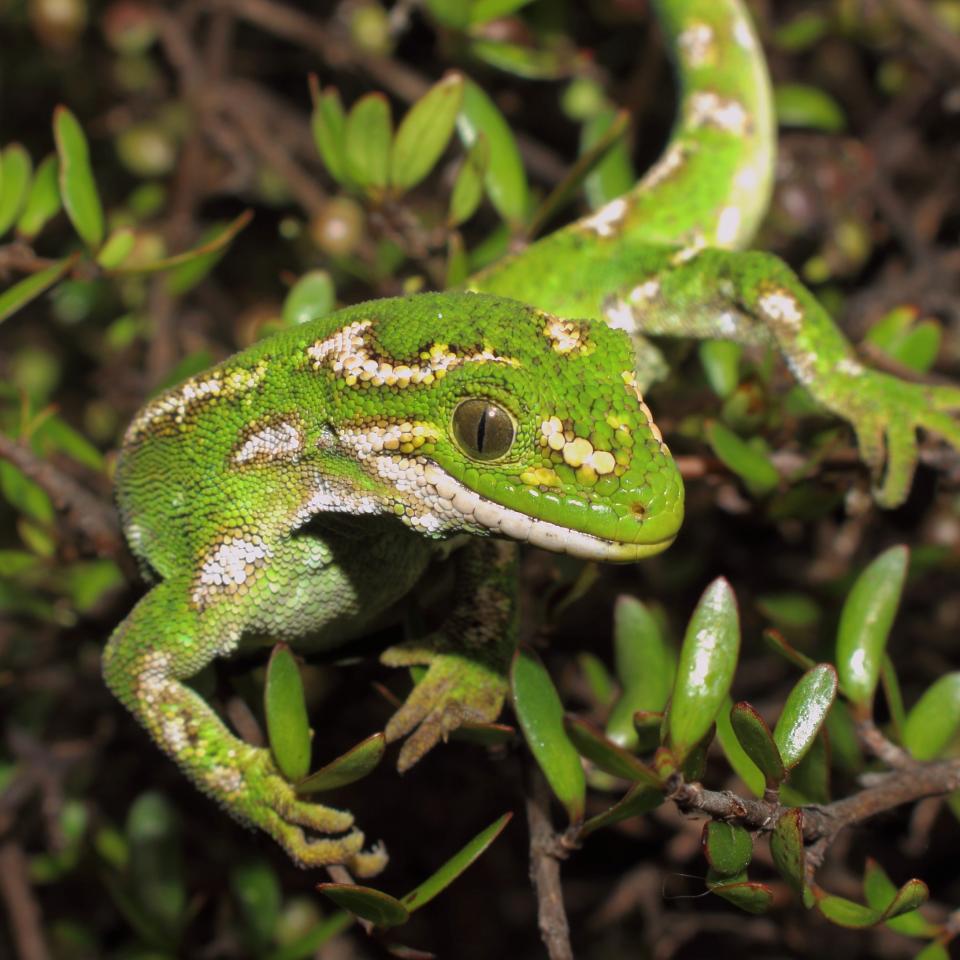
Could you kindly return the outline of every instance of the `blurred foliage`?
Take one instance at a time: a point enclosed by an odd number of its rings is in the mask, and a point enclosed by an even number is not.
[[[360,917],[376,939],[351,935],[340,956],[418,955],[396,938],[454,957],[540,956],[523,830],[502,811],[522,811],[535,763],[556,795],[577,896],[567,897],[577,957],[828,955],[943,958],[960,927],[960,795],[869,824],[814,871],[816,850],[804,843],[804,808],[854,794],[883,768],[870,744],[903,765],[959,756],[960,496],[933,451],[906,506],[887,515],[873,508],[846,429],[823,418],[770,354],[718,344],[668,346],[676,373],[652,393],[651,405],[689,475],[687,527],[670,552],[634,568],[611,569],[531,552],[524,559],[524,605],[532,625],[511,672],[516,725],[467,728],[401,781],[378,731],[405,685],[374,662],[393,630],[325,661],[302,663],[281,646],[269,661],[223,665],[195,682],[247,737],[263,739],[301,793],[328,792],[392,853],[383,890],[329,883],[296,871],[268,841],[239,829],[181,779],[101,687],[98,648],[143,588],[110,520],[110,470],[125,425],[147,396],[272,332],[366,298],[454,285],[510,248],[621,193],[656,156],[673,119],[668,70],[643,5],[600,0],[427,0],[383,6],[372,0],[294,6],[227,0],[164,6],[129,0],[5,0],[0,12],[0,431],[28,460],[0,459],[0,679],[3,908],[35,907],[46,953],[24,952],[25,913],[7,917],[0,953],[61,958],[316,957]],[[956,227],[960,220],[955,137],[958,3],[755,3],[783,122],[778,192],[759,243],[793,262],[871,361],[905,373],[959,375]],[[667,812],[679,778],[783,806],[765,837],[721,819],[683,820]],[[770,911],[783,921],[774,933],[745,916]],[[92,499],[71,512],[77,487]]]

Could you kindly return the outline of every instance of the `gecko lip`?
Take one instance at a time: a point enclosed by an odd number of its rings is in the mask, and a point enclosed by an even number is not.
[[[553,552],[566,554],[584,559],[618,563],[628,563],[660,553],[673,543],[676,534],[654,542],[626,542],[611,540],[532,517],[485,498],[444,473],[431,482],[431,487],[464,519],[471,520],[494,535],[533,545]]]

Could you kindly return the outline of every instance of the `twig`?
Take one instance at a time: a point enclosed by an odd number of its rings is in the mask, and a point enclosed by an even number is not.
[[[50,497],[57,509],[63,512],[70,527],[84,535],[98,555],[117,559],[126,556],[118,521],[112,506],[93,494],[49,461],[40,459],[25,445],[4,434],[0,434],[0,457],[11,463],[42,488]]]
[[[960,39],[953,34],[923,0],[888,0],[901,19],[911,28],[923,36],[925,41],[946,55],[952,62],[954,66],[960,66]]]
[[[867,717],[856,722],[856,734],[862,746],[869,752],[890,768],[898,770],[911,770],[919,764],[907,752],[884,736],[871,718]]]
[[[6,840],[0,846],[0,893],[5,903],[13,939],[19,960],[49,960],[50,954],[43,933],[43,923],[39,907],[32,893],[28,879],[28,867],[25,855],[20,845],[11,840]]]
[[[531,785],[526,801],[526,807],[530,836],[530,875],[536,892],[538,905],[538,919],[541,936],[551,960],[573,960],[573,956],[560,879],[560,862],[567,852],[554,830],[549,817],[550,792],[538,769],[532,769]]]

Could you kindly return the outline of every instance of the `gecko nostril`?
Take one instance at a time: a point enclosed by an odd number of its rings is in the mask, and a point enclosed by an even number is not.
[[[636,519],[640,520],[644,519],[647,513],[647,508],[643,503],[635,502],[630,505],[630,512]]]

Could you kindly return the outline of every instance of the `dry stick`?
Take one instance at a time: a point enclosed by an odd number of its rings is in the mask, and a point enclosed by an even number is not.
[[[543,776],[537,768],[531,768],[532,782],[526,800],[526,807],[530,836],[530,872],[538,902],[538,919],[541,936],[551,960],[573,960],[560,878],[560,861],[565,858],[567,852],[553,828],[549,815],[550,793]]]
[[[342,29],[320,23],[316,19],[289,6],[269,0],[205,0],[212,9],[230,9],[234,15],[292,43],[316,51],[331,69],[356,66],[364,70],[391,93],[407,103],[418,100],[430,86],[429,81],[417,72],[391,58],[376,56],[359,52]],[[517,143],[530,170],[547,183],[557,182],[565,175],[566,165],[555,153],[529,137],[515,132]]]
[[[803,806],[804,839],[808,842],[822,841],[825,850],[841,830],[899,806],[928,797],[948,794],[960,788],[960,757],[945,761],[916,765],[884,775],[880,781],[850,796],[825,805]],[[736,821],[754,830],[768,832],[772,830],[781,811],[780,807],[760,800],[741,797],[733,792],[708,790],[698,783],[686,783],[680,780],[666,794],[685,813],[702,812],[714,819]]]
[[[81,484],[48,461],[39,458],[25,445],[0,432],[0,457],[11,463],[46,492],[56,508],[64,513],[69,526],[86,537],[98,555],[117,559],[125,556],[118,520],[112,506],[86,489]]]
[[[0,846],[0,894],[5,902],[13,939],[19,960],[49,960],[50,954],[43,933],[43,923],[39,907],[32,893],[28,877],[28,863],[20,845],[11,840],[6,840]]]

